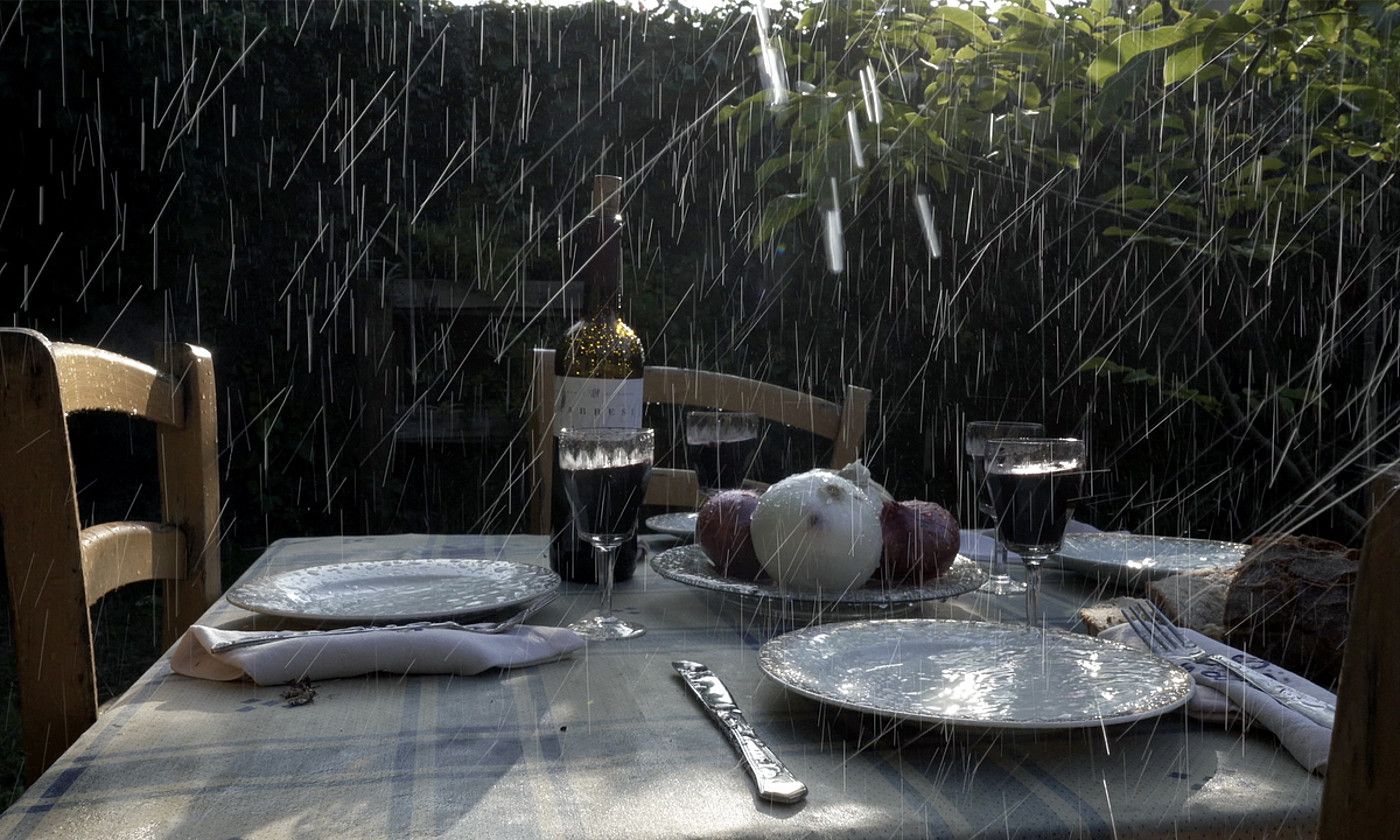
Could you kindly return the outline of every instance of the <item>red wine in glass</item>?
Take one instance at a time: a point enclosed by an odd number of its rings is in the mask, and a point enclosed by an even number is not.
[[[616,537],[619,544],[632,534],[643,501],[652,466],[649,462],[585,469],[561,469],[561,475],[579,530],[586,539]]]
[[[741,488],[752,467],[758,446],[759,419],[757,415],[749,412],[693,411],[686,416],[687,453],[690,465],[696,472],[698,485],[704,494],[709,495],[721,490]]]
[[[1059,548],[1075,502],[1080,497],[1086,450],[1082,440],[1067,438],[1014,438],[990,440],[987,445],[986,478],[996,517],[998,535],[1007,548],[1019,553],[1027,571],[1026,589],[1027,627],[1035,627],[1041,622],[1038,601],[1041,564]]]
[[[1049,554],[1059,549],[1075,501],[1081,496],[1082,475],[1081,468],[1057,469],[1052,465],[1032,465],[1019,468],[1015,471],[988,475],[987,480],[997,519],[999,535],[1009,549],[1018,553]]]
[[[639,511],[644,501],[654,458],[654,430],[647,428],[601,428],[565,429],[558,432],[560,476],[577,530],[593,548],[597,578],[602,585],[602,603],[598,613],[574,622],[569,627],[589,641],[606,641],[633,638],[646,632],[641,625],[618,618],[612,612],[612,593],[617,550],[634,534]]]

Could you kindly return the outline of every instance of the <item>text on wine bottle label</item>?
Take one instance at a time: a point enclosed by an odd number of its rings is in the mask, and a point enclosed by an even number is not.
[[[641,428],[644,382],[640,379],[609,379],[574,377],[560,377],[557,381],[555,431],[564,428]]]

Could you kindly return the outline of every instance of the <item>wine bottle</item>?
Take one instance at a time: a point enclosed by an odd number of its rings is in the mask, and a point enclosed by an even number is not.
[[[642,420],[643,392],[643,349],[639,337],[621,318],[622,266],[622,219],[620,211],[621,179],[616,176],[595,176],[591,216],[575,231],[575,282],[581,280],[585,287],[585,301],[581,319],[568,328],[557,347],[555,361],[556,386],[555,429],[611,427],[640,428]],[[562,484],[556,446],[552,510],[551,567],[567,581],[597,583],[592,547],[577,534]],[[626,580],[634,574],[638,553],[635,535],[616,552],[615,580]]]

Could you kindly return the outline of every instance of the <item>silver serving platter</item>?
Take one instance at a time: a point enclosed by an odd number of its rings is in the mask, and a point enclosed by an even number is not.
[[[661,576],[691,586],[757,600],[779,608],[784,615],[798,616],[819,614],[832,608],[864,610],[900,607],[930,600],[944,599],[975,590],[987,581],[987,573],[969,558],[959,555],[948,573],[919,585],[883,586],[877,577],[863,587],[838,593],[783,592],[772,579],[749,581],[721,575],[702,547],[692,544],[668,549],[652,557],[651,566]]]
[[[1248,548],[1245,544],[1189,538],[1117,533],[1066,533],[1060,551],[1050,560],[1064,569],[1102,578],[1120,578],[1132,585],[1144,585],[1148,582],[1171,575],[1208,569],[1232,569],[1241,562]]]
[[[560,577],[549,568],[503,560],[470,558],[427,558],[341,563],[280,572],[239,584],[228,591],[226,600],[238,607],[267,615],[310,620],[384,622],[485,614],[518,606],[560,587]]]
[[[674,512],[655,515],[650,517],[645,520],[646,527],[655,532],[685,538],[694,538],[698,516],[696,511],[688,512]]]
[[[1182,706],[1193,695],[1194,683],[1186,671],[1146,652],[1085,635],[993,623],[923,619],[861,621],[808,627],[774,638],[761,647],[758,665],[767,676],[796,693],[839,708],[915,722],[993,729],[1062,730],[1132,722],[1157,716]]]

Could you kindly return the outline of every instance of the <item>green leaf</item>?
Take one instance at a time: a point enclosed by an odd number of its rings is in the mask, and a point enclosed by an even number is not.
[[[1131,370],[1129,367],[1116,363],[1103,356],[1092,356],[1081,363],[1078,372],[1090,372],[1104,374],[1122,373]]]
[[[789,153],[769,159],[759,166],[755,174],[756,185],[761,187],[774,175],[789,168],[794,161],[795,154]]]
[[[1102,85],[1119,72],[1125,64],[1138,55],[1170,47],[1180,42],[1188,33],[1183,29],[1175,25],[1143,30],[1135,30],[1123,33],[1091,62],[1086,74],[1091,82]]]
[[[779,232],[796,219],[815,206],[815,201],[806,194],[788,194],[775,197],[765,205],[759,224],[753,235],[753,243],[756,247],[767,243]]]
[[[966,9],[950,6],[938,6],[927,17],[928,22],[936,29],[941,24],[946,28],[956,29],[979,44],[991,44],[993,39],[985,21],[975,13]]]
[[[1178,50],[1167,57],[1163,69],[1163,84],[1168,86],[1188,79],[1200,69],[1205,64],[1204,43],[1198,43]]]

